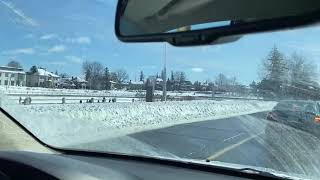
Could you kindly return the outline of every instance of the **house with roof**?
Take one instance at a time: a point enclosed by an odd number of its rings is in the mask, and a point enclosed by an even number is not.
[[[26,73],[24,72],[22,68],[12,67],[4,66],[0,66],[0,85],[9,86],[25,86],[26,84]]]
[[[128,88],[131,90],[141,90],[145,89],[145,85],[143,81],[131,81],[130,79]]]
[[[73,89],[86,89],[87,87],[87,85],[88,81],[87,81],[82,78],[78,77],[75,77],[71,76],[73,77],[68,77],[60,78],[58,83],[58,87],[60,88]]]
[[[44,68],[37,68],[35,72],[27,72],[26,75],[26,83],[28,87],[45,87],[50,88],[57,87],[59,80],[60,76],[48,71]]]
[[[72,77],[72,81],[76,86],[77,89],[86,89],[87,87],[88,81],[87,81],[84,79],[80,77]]]

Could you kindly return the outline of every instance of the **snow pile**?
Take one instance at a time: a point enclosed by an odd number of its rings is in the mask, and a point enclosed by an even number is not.
[[[27,106],[7,104],[2,106],[21,122],[25,126],[41,139],[49,144],[62,146],[62,144],[69,144],[71,143],[96,141],[100,139],[105,139],[120,136],[127,135],[131,133],[170,126],[198,121],[209,120],[269,110],[274,107],[275,102],[268,102],[249,100],[251,101],[231,100],[224,101],[193,101],[171,102],[157,102],[149,103],[143,102],[127,103],[83,104],[37,105],[31,105]]]

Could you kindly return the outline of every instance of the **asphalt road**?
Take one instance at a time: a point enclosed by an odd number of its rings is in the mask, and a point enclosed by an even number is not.
[[[261,112],[259,113],[251,114],[227,118],[177,125],[166,128],[146,131],[119,137],[70,146],[72,148],[81,148],[114,152],[121,152],[129,154],[136,154],[150,156],[163,156],[171,158],[174,157],[198,160],[209,163],[215,161],[268,168],[285,172],[315,177],[316,180],[320,175],[320,139],[308,133],[280,124],[265,120],[267,112]]]
[[[168,152],[179,157],[191,159],[216,161],[269,168],[281,171],[306,175],[311,176],[320,176],[320,160],[319,156],[320,150],[320,140],[310,134],[276,123],[270,123],[265,119],[267,112],[246,115],[216,120],[212,120],[173,126],[171,127],[143,132],[130,135],[132,138],[149,145],[158,150]]]

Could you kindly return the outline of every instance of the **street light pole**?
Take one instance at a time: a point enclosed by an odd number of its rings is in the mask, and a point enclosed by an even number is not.
[[[166,43],[164,43],[164,63],[163,76],[162,74],[163,78],[163,94],[162,101],[166,101],[167,95],[167,89],[166,84],[167,86],[166,70],[167,57],[166,52],[167,54],[166,49]]]

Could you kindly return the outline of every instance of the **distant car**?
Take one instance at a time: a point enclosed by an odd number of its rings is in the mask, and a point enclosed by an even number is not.
[[[279,102],[267,116],[267,120],[272,121],[286,125],[310,133],[319,137],[320,137],[320,106],[319,102],[315,101],[290,100],[285,100],[287,101],[283,101]]]

